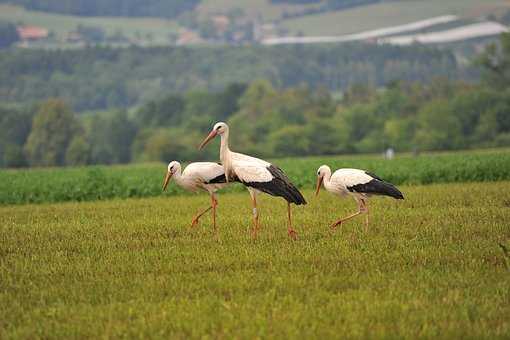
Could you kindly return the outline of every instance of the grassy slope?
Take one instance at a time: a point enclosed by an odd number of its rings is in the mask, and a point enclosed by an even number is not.
[[[221,194],[219,207],[220,241],[214,239],[205,217],[197,231],[186,229],[192,214],[208,202],[206,195],[92,203],[6,207],[0,209],[0,338],[105,337],[197,338],[206,335],[225,338],[287,337],[304,338],[373,337],[490,338],[510,336],[509,272],[497,243],[510,243],[510,182],[482,184],[457,184],[402,188],[407,200],[373,199],[372,204],[372,225],[366,232],[361,226],[361,219],[348,223],[332,237],[328,236],[327,225],[335,218],[354,210],[351,200],[332,200],[331,195],[323,194],[303,208],[294,209],[296,229],[300,232],[300,239],[294,243],[286,237],[283,201],[265,197],[261,198],[262,230],[258,241],[252,241],[247,234],[250,217],[249,199],[247,193]],[[306,191],[304,195],[310,199],[312,192]]]
[[[153,43],[168,43],[168,33],[176,33],[177,29],[177,24],[173,21],[155,18],[121,18],[99,17],[81,17],[33,11],[28,11],[20,7],[9,5],[0,5],[0,20],[3,20],[16,23],[21,23],[40,26],[47,28],[57,34],[57,37],[64,37],[66,33],[75,30],[78,24],[95,26],[103,28],[110,36],[120,29],[125,36],[133,38],[137,37],[137,32],[144,37],[148,34],[153,34]]]
[[[306,35],[339,35],[352,33],[404,24],[437,16],[450,14],[465,17],[477,17],[491,13],[496,13],[510,8],[510,2],[502,0],[410,0],[384,3],[364,6],[342,11],[314,15],[283,21],[283,25],[293,33],[302,32]]]

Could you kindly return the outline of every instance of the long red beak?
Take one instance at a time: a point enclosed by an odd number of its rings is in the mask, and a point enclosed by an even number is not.
[[[199,150],[200,150],[211,140],[217,135],[217,132],[214,130],[209,133],[209,134],[202,142],[199,146]]]
[[[323,177],[318,177],[317,180],[316,191],[315,196],[318,196],[320,190],[323,182]]]
[[[169,171],[168,171],[164,179],[162,190],[165,191],[172,176],[172,173]]]

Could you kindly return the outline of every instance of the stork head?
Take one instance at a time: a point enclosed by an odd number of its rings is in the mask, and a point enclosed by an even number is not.
[[[226,133],[227,133],[229,128],[227,124],[223,122],[219,122],[217,123],[216,123],[211,131],[208,136],[204,139],[202,143],[200,144],[199,149],[201,149],[211,140],[218,135],[222,135]]]
[[[174,174],[181,169],[181,167],[180,163],[176,161],[173,161],[169,163],[167,168],[167,172],[164,179],[163,186],[163,191],[165,191],[171,178],[173,175]]]
[[[316,195],[315,193],[316,197],[318,195],[321,188],[324,180],[324,176],[326,176],[326,174],[331,173],[331,172],[330,168],[326,165],[321,165],[317,171],[317,176]]]

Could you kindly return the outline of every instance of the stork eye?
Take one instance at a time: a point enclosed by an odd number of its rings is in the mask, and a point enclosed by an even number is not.
[[[221,128],[221,126],[219,126],[215,129],[218,130],[222,129]]]

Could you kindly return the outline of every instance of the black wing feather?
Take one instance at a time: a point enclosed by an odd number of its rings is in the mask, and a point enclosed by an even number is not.
[[[273,177],[273,179],[269,182],[242,182],[247,186],[254,188],[271,195],[285,198],[288,202],[293,203],[297,205],[306,204],[307,202],[297,188],[291,183],[289,179],[283,171],[279,168],[273,165],[271,165],[267,168]]]
[[[383,180],[379,177],[371,173],[367,172],[365,173],[374,179],[366,183],[362,184],[358,184],[347,188],[351,192],[363,193],[377,195],[383,195],[392,197],[396,199],[404,199],[403,194],[392,184]]]

